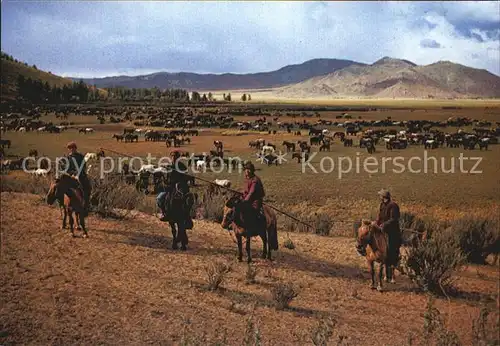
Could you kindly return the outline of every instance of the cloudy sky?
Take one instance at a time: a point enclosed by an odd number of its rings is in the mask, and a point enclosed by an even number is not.
[[[160,71],[180,71],[221,73],[225,72],[246,73],[275,70],[288,64],[297,64],[313,58],[339,58],[371,63],[385,56],[407,59],[419,64],[427,64],[442,60],[447,60],[478,68],[483,68],[500,76],[500,2],[271,2],[96,2],[49,1],[37,2],[3,0],[1,15],[1,49],[19,59],[57,74],[78,77],[98,77],[124,74],[135,75]]]

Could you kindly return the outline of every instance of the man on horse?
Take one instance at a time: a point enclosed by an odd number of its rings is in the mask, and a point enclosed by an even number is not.
[[[78,180],[81,186],[82,191],[84,196],[85,208],[85,214],[88,214],[90,203],[91,185],[87,175],[86,163],[83,155],[77,151],[77,146],[75,142],[70,142],[66,145],[69,152],[67,157],[68,161],[68,166],[66,169],[66,173],[75,176]]]
[[[399,260],[401,241],[401,234],[399,225],[400,209],[397,203],[391,200],[391,195],[389,191],[383,189],[377,193],[381,199],[377,220],[371,223],[381,228],[388,236],[388,265],[396,266]],[[359,248],[358,250],[362,255],[366,254],[366,248]]]
[[[242,202],[240,207],[245,219],[248,224],[249,231],[257,231],[256,228],[264,227],[265,219],[263,208],[263,200],[265,193],[261,179],[255,175],[255,167],[250,161],[244,165],[245,180],[246,179],[244,190],[242,196]]]
[[[171,152],[172,166],[170,174],[170,178],[164,192],[160,192],[157,197],[157,204],[162,213],[160,220],[163,221],[169,221],[171,216],[169,213],[171,203],[174,191],[175,188],[185,197],[189,192],[189,184],[188,186],[189,177],[185,174],[188,170],[186,165],[180,160],[180,154],[178,150]],[[189,212],[186,216],[186,229],[192,229],[193,223]]]

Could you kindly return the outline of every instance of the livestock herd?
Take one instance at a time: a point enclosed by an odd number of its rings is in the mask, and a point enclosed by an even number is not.
[[[388,117],[382,120],[353,120],[347,112],[335,116],[335,120],[322,119],[319,112],[309,113],[302,111],[287,112],[279,108],[197,107],[174,106],[170,107],[133,106],[107,107],[92,107],[68,106],[64,107],[48,106],[40,106],[29,108],[19,108],[12,107],[2,112],[0,125],[2,134],[8,131],[27,132],[34,131],[38,132],[59,133],[73,129],[82,134],[95,133],[95,129],[91,127],[79,127],[68,120],[68,115],[94,116],[102,123],[125,123],[122,133],[115,133],[111,137],[117,141],[128,143],[138,142],[142,137],[145,142],[155,142],[164,141],[167,147],[179,148],[192,142],[192,137],[199,136],[202,130],[208,128],[231,129],[258,133],[295,135],[300,138],[295,141],[289,136],[280,143],[284,152],[292,153],[292,158],[300,162],[310,154],[312,148],[317,147],[319,151],[330,151],[335,139],[347,147],[365,148],[371,154],[376,153],[376,145],[383,145],[386,150],[403,150],[411,146],[421,146],[427,149],[436,149],[441,147],[454,148],[461,147],[465,150],[482,149],[488,150],[489,145],[498,143],[500,132],[499,123],[474,120],[467,118],[453,117],[445,121],[418,120],[402,121],[395,121]],[[222,141],[216,140],[210,154],[191,155],[183,153],[197,169],[201,169],[212,165],[225,164],[235,167],[238,163],[231,162],[230,158],[225,158]],[[276,154],[278,143],[274,144],[263,138],[249,141],[248,146],[258,151],[256,155],[269,165],[280,163]],[[5,151],[13,145],[10,139],[0,139],[0,155],[2,155],[2,168],[19,169],[22,161],[21,157],[6,158]],[[43,121],[42,117],[53,113],[61,121],[57,124],[51,121]],[[254,121],[235,119],[234,116],[254,116]],[[309,118],[316,117],[316,121],[303,119],[299,121],[294,119],[298,116]],[[161,126],[166,130],[157,130]],[[464,128],[473,129],[467,132]]]

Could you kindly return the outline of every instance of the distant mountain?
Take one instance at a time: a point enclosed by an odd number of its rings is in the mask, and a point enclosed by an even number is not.
[[[326,75],[340,69],[350,66],[363,66],[363,64],[348,60],[330,59],[313,59],[297,65],[289,65],[275,71],[249,74],[201,74],[184,72],[174,73],[161,72],[152,74],[132,77],[128,76],[122,76],[87,79],[82,79],[85,83],[102,88],[119,86],[131,88],[152,88],[156,86],[161,89],[168,88],[180,88],[199,91],[210,90],[259,89],[277,87],[304,81],[310,78],[320,76]],[[79,78],[71,78],[74,80],[79,80]]]
[[[15,99],[18,93],[17,88],[18,75],[23,75],[26,79],[30,78],[33,80],[41,80],[43,83],[48,82],[51,87],[58,86],[56,87],[61,87],[65,85],[71,85],[74,81],[38,69],[21,62],[8,59],[3,53],[0,60],[1,78],[1,100],[3,101]]]
[[[370,65],[352,65],[324,76],[316,77],[292,85],[281,87],[274,91],[277,96],[296,98],[313,97],[340,97],[407,98],[449,98],[476,97],[495,98],[500,97],[500,77],[485,70],[477,69],[446,61],[442,61],[424,66],[419,66],[410,61],[385,57]]]

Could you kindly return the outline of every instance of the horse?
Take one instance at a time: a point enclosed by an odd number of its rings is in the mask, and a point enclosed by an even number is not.
[[[242,250],[242,237],[246,238],[247,263],[252,263],[250,243],[251,245],[251,237],[259,236],[262,240],[263,244],[263,249],[262,258],[272,260],[272,250],[278,250],[277,221],[276,215],[270,207],[264,206],[265,223],[266,223],[264,227],[259,227],[256,233],[251,233],[245,229],[246,225],[245,226],[244,212],[241,212],[238,207],[242,202],[239,196],[232,196],[226,203],[223,210],[223,218],[221,225],[225,230],[230,228],[235,232],[238,249],[238,259],[241,263],[243,257]]]
[[[388,264],[388,238],[381,228],[367,220],[364,220],[359,228],[357,232],[357,245],[358,253],[360,248],[366,246],[366,252],[365,257],[369,266],[371,278],[370,288],[374,289],[376,288],[379,292],[383,292],[382,282],[384,265],[386,269],[386,275],[389,280],[390,277],[392,284],[394,281],[390,272],[390,267]],[[375,287],[375,273],[374,262],[378,262],[380,264],[378,285]]]
[[[173,240],[172,241],[172,250],[178,250],[178,244],[181,243],[181,250],[183,251],[187,250],[188,240],[186,229],[192,229],[192,224],[187,226],[187,223],[190,219],[189,215],[194,202],[195,197],[192,193],[183,191],[176,183],[165,202],[166,211],[165,210],[172,233]]]
[[[287,141],[283,141],[282,146],[283,144],[286,148],[287,152],[290,151],[294,152],[295,150],[295,143],[291,143]]]
[[[60,177],[55,179],[51,184],[46,198],[46,202],[51,205],[57,200],[63,212],[62,229],[66,229],[66,223],[68,216],[71,234],[75,238],[74,229],[74,220],[73,213],[76,213],[76,219],[77,229],[82,229],[84,233],[83,237],[87,239],[88,235],[85,225],[85,205],[83,192],[77,179],[74,178],[67,174],[62,174]]]

